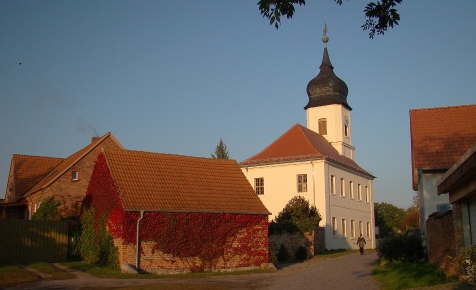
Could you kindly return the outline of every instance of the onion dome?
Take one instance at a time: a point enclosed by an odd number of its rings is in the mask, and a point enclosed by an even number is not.
[[[324,30],[324,35],[322,39],[324,43],[324,49],[322,61],[319,74],[308,83],[307,88],[307,92],[309,99],[308,104],[303,108],[305,109],[334,104],[341,104],[348,109],[353,110],[347,103],[348,88],[345,82],[335,75],[333,70],[334,68],[332,65],[329,57],[326,43],[327,43],[329,39],[326,34],[327,30],[327,25]]]

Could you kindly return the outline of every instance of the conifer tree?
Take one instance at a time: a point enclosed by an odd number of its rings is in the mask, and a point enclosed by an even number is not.
[[[215,152],[215,154],[211,154],[211,157],[217,159],[229,159],[229,156],[228,151],[226,146],[222,140],[222,138],[220,138],[220,140],[216,147]]]

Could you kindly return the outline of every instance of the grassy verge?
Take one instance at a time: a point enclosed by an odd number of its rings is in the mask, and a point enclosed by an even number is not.
[[[400,289],[404,289],[422,287],[457,282],[457,278],[453,277],[447,276],[436,267],[426,262],[397,262],[387,263],[383,262],[380,264],[376,265],[372,272],[373,277],[377,280],[382,288],[387,290]]]
[[[39,277],[18,266],[9,264],[0,264],[0,288],[2,288],[34,282],[39,280]]]

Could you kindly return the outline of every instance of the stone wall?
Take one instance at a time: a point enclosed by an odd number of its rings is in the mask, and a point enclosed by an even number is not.
[[[307,233],[303,234],[300,232],[291,233],[285,232],[281,234],[274,234],[269,237],[269,241],[268,243],[270,252],[272,251],[277,257],[282,244],[286,248],[289,254],[291,260],[296,259],[295,255],[297,251],[301,246],[307,249],[310,255],[314,255],[314,235],[315,231],[311,234]]]
[[[452,211],[448,211],[444,213],[434,213],[429,216],[426,222],[427,238],[427,249],[429,262],[436,265],[448,274],[453,275],[457,275],[457,269],[449,257],[455,257],[456,255],[455,240],[453,215]]]

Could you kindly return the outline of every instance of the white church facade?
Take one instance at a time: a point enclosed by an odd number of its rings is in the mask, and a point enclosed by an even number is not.
[[[373,193],[373,175],[362,168],[354,161],[354,148],[352,144],[352,135],[351,108],[347,102],[348,89],[346,84],[334,74],[326,46],[328,39],[324,33],[323,40],[325,44],[322,62],[319,74],[307,85],[308,103],[305,107],[307,123],[306,127],[297,123],[262,151],[240,163],[242,170],[273,218],[282,210],[289,200],[295,196],[304,196],[311,204],[316,206],[322,218],[319,226],[325,228],[325,249],[357,248],[356,241],[360,234],[367,240],[367,248],[375,248]]]

